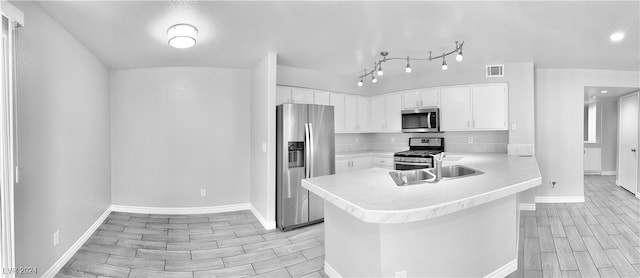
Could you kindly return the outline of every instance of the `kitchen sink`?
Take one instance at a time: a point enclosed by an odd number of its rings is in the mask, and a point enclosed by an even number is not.
[[[429,170],[425,169],[419,169],[421,170],[397,171],[389,172],[389,174],[394,181],[398,186],[410,185],[424,183],[435,180],[435,175],[430,172]]]
[[[389,174],[395,183],[399,186],[419,184],[433,182],[435,182],[436,175],[432,173],[436,170],[431,168],[425,169],[402,171],[395,171],[389,172]],[[481,171],[460,165],[442,166],[442,177],[440,178],[447,179],[459,178],[483,174]]]
[[[456,178],[469,176],[483,174],[483,172],[464,166],[460,165],[452,165],[450,166],[446,166],[442,167],[442,177],[445,178]]]

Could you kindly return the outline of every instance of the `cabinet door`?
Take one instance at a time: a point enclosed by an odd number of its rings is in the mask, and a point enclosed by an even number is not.
[[[350,171],[349,167],[350,161],[351,160],[336,160],[335,169],[335,174],[337,174],[346,173]]]
[[[506,84],[485,84],[481,85],[472,85],[472,114],[473,114],[471,126],[475,129],[496,130],[507,130],[508,124],[508,100]]]
[[[346,127],[346,131],[356,131],[357,129],[358,104],[357,97],[352,95],[345,95],[345,113]]]
[[[331,105],[334,106],[334,110],[335,132],[337,133],[344,132],[346,127],[345,122],[345,98],[343,94],[331,93],[330,96]]]
[[[411,91],[406,91],[402,94],[403,102],[403,106],[402,104],[403,109],[414,109],[420,107],[420,95],[418,90],[413,90]]]
[[[301,88],[292,88],[291,97],[293,103],[302,104],[313,104],[314,102],[314,97],[313,90],[309,89]]]
[[[351,169],[351,171],[355,171],[367,169],[372,168],[372,158],[371,156],[367,156],[367,157],[358,158],[351,160],[353,161],[353,165]]]
[[[314,104],[321,105],[331,105],[330,97],[330,93],[325,91],[322,91],[314,90]]]
[[[429,88],[425,89],[421,89],[420,92],[420,106],[423,107],[440,107],[439,98],[439,88]]]
[[[401,98],[402,100],[401,94],[392,94],[385,96],[385,107],[386,129],[388,131],[396,131],[400,132],[402,127],[401,118],[401,113],[402,107]]]
[[[385,130],[385,124],[386,126],[385,119],[386,121],[385,112],[385,96],[375,96],[370,99],[371,105],[371,113],[370,130],[375,131],[380,131]]]
[[[369,110],[370,102],[370,98],[366,97],[358,97],[358,117],[357,130],[362,131],[368,131],[369,129],[369,121],[370,117]]]
[[[454,87],[445,87],[441,88],[440,95],[441,107],[440,111],[441,117],[441,130],[444,131],[467,130],[471,129],[471,105],[470,86],[456,86]]]
[[[285,103],[290,103],[291,101],[291,87],[277,86],[276,89],[276,105],[282,104]]]

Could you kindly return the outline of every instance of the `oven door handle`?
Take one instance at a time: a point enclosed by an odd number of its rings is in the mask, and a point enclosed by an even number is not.
[[[396,161],[395,164],[403,165],[418,166],[426,166],[431,164],[428,163],[418,163],[404,162],[400,162]]]

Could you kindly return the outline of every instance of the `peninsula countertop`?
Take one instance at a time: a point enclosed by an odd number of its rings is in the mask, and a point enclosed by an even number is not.
[[[484,172],[484,174],[458,178],[444,178],[436,183],[427,183],[404,186],[397,186],[389,175],[389,169],[374,168],[353,172],[307,179],[302,181],[302,186],[327,201],[365,222],[376,223],[406,223],[429,219],[487,203],[534,187],[541,184],[541,176],[535,157],[490,153],[447,153],[442,166],[455,165],[463,165]]]

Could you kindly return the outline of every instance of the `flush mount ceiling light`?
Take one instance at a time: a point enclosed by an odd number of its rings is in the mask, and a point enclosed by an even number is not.
[[[605,90],[601,90],[603,91],[600,91],[600,93],[605,94],[609,92]]]
[[[461,62],[463,59],[462,53],[462,49],[464,42],[460,43],[457,41],[455,41],[455,49],[449,52],[445,52],[441,55],[433,57],[430,50],[428,57],[424,58],[412,58],[408,56],[404,57],[386,57],[390,54],[384,50],[380,54],[382,58],[374,62],[373,68],[370,70],[364,69],[364,74],[357,77],[359,80],[357,84],[358,86],[362,86],[363,82],[362,81],[364,77],[371,75],[372,77],[372,83],[376,83],[377,79],[375,75],[379,76],[383,76],[385,74],[382,70],[382,64],[388,61],[395,60],[401,60],[406,61],[406,65],[405,70],[406,73],[411,73],[412,71],[410,64],[411,61],[429,61],[436,60],[442,58],[442,70],[447,70],[448,68],[445,58],[450,55],[455,54],[456,56],[456,61]]]
[[[619,42],[623,40],[625,36],[625,33],[621,31],[619,31],[614,33],[610,36],[610,40],[613,42]]]
[[[595,99],[597,98],[597,96],[593,96],[590,98]]]
[[[181,49],[193,47],[196,43],[196,37],[198,33],[198,29],[194,26],[189,24],[181,23],[172,26],[168,28],[167,32],[168,40],[168,44],[173,47]]]

